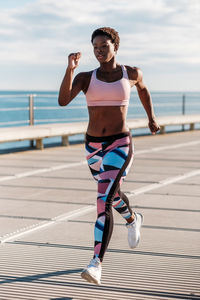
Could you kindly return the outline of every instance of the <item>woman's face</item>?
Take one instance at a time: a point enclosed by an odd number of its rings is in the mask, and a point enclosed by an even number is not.
[[[96,36],[93,40],[93,47],[95,56],[100,63],[103,63],[108,62],[114,57],[116,53],[115,49],[115,45],[111,42],[111,40],[108,36],[104,35],[98,35],[100,36]]]

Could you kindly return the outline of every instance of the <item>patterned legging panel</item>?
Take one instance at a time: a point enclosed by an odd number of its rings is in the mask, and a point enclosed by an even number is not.
[[[114,207],[116,211],[120,213],[125,220],[131,217],[132,211],[130,207],[128,198],[126,196],[120,189],[121,183],[126,176],[132,163],[133,158],[132,139],[129,132],[119,134],[105,137],[95,137],[86,135],[86,144],[85,142],[88,163],[91,173],[98,184],[97,207],[97,219],[95,225],[94,236],[95,234],[94,257],[98,257],[102,261],[113,231],[113,220],[112,207]]]

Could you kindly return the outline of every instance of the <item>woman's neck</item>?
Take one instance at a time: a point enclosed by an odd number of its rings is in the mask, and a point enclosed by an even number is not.
[[[116,62],[115,58],[111,59],[109,62],[101,63],[99,69],[101,72],[111,72],[116,69],[118,69],[116,68],[120,65]]]

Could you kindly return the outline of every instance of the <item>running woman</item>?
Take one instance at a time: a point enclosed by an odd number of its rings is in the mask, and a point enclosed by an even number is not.
[[[88,266],[81,273],[82,278],[90,282],[97,284],[101,283],[102,262],[112,234],[113,226],[113,220],[112,207],[124,218],[128,229],[128,241],[130,248],[134,248],[138,245],[140,237],[140,229],[144,217],[140,214],[132,211],[127,197],[121,190],[121,185],[123,180],[126,176],[132,163],[133,155],[132,138],[128,127],[126,123],[126,119],[130,96],[131,87],[136,86],[137,91],[148,117],[150,129],[153,135],[159,130],[159,126],[156,122],[150,94],[143,80],[142,72],[139,68],[121,65],[116,60],[116,56],[119,46],[120,39],[118,33],[113,29],[109,27],[104,27],[98,29],[93,32],[91,39],[95,56],[99,64],[98,68],[89,72],[81,72],[73,79],[74,70],[78,67],[79,61],[81,57],[81,53],[71,53],[68,57],[68,64],[65,75],[60,88],[58,101],[60,106],[64,106],[70,103],[78,94],[81,90],[85,94],[89,113],[89,122],[87,130],[85,144],[88,164],[91,172],[94,178],[97,182],[97,218],[94,231],[94,255]]]

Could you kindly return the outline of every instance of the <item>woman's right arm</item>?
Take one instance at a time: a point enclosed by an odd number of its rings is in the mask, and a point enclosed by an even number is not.
[[[59,105],[64,106],[70,103],[73,98],[83,89],[83,73],[79,73],[75,78],[73,82],[74,69],[78,67],[78,66],[81,55],[80,51],[79,53],[74,53],[69,55],[68,58],[68,67],[67,67],[65,75],[61,84],[59,92],[58,101]]]

